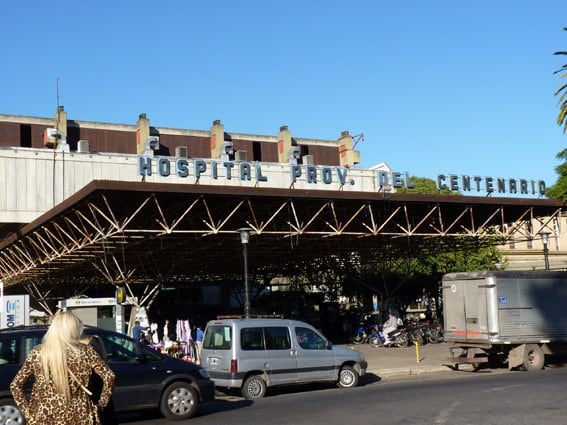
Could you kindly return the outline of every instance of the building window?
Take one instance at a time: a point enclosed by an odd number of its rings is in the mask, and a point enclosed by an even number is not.
[[[21,124],[20,127],[20,147],[32,147],[31,132],[31,125],[25,124]]]
[[[253,142],[253,148],[252,157],[253,161],[257,161],[261,162],[262,160],[261,143],[259,142]]]

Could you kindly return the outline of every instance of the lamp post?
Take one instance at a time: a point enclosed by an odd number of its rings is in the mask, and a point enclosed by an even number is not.
[[[541,231],[540,233],[542,240],[544,256],[545,264],[545,270],[550,270],[549,257],[548,245],[550,232]]]
[[[248,252],[247,248],[249,240],[251,228],[241,228],[237,230],[240,232],[240,238],[243,248],[244,277],[244,314],[245,318],[249,318],[250,314],[250,292],[248,276]]]

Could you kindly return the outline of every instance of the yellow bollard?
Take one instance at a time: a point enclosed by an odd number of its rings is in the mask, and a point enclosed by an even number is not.
[[[416,351],[416,362],[418,363],[420,362],[419,351],[419,343],[417,342],[415,343]]]

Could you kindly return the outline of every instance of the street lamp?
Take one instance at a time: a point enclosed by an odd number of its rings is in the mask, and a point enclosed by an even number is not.
[[[541,231],[540,233],[542,240],[544,256],[545,264],[545,270],[550,270],[549,257],[548,245],[550,232]]]
[[[248,276],[248,252],[247,248],[250,236],[251,229],[246,227],[238,229],[240,233],[240,238],[243,248],[244,275],[244,289],[245,293],[244,306],[244,314],[245,318],[249,318],[250,314],[250,292]]]

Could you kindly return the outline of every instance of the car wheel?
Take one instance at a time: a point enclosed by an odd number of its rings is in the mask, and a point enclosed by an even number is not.
[[[17,408],[13,399],[2,399],[0,402],[0,424],[24,424],[24,419],[21,411]]]
[[[261,376],[257,375],[252,375],[247,378],[242,386],[241,391],[243,397],[249,400],[256,400],[261,398],[265,395],[267,387],[265,381]]]
[[[166,388],[162,396],[160,407],[161,412],[163,416],[171,420],[178,420],[187,419],[193,416],[196,412],[198,405],[198,398],[197,393],[193,387],[189,383],[183,382],[175,382]]]
[[[339,373],[339,377],[337,382],[337,386],[341,388],[348,388],[357,387],[359,379],[359,375],[353,367],[349,366],[343,366]]]

